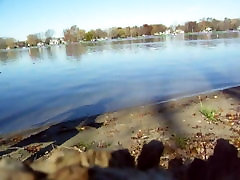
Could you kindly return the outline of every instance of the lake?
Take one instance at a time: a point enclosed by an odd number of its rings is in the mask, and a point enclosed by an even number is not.
[[[182,35],[164,37],[106,41],[107,42],[73,44],[40,48],[31,48],[8,50],[0,50],[0,134],[41,126],[46,124],[72,120],[105,112],[115,111],[124,108],[169,100],[191,95],[240,85],[240,33],[236,32],[217,35],[206,34],[196,35]]]

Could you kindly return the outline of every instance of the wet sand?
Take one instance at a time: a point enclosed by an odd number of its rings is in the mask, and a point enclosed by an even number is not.
[[[118,111],[69,122],[60,123],[55,125],[40,128],[36,130],[29,130],[13,135],[6,135],[0,138],[0,157],[16,159],[22,161],[31,161],[43,158],[49,154],[53,148],[75,148],[82,152],[88,149],[102,149],[107,151],[127,148],[133,156],[137,156],[141,149],[142,145],[154,139],[162,141],[165,146],[165,155],[161,158],[166,158],[166,161],[177,156],[186,157],[190,157],[207,158],[212,152],[212,147],[216,144],[216,139],[221,138],[229,139],[236,147],[240,148],[240,126],[240,87],[236,87],[223,90],[175,100],[168,102],[130,108]],[[215,110],[214,120],[208,118],[200,112],[201,108],[201,102],[203,107],[209,111]]]

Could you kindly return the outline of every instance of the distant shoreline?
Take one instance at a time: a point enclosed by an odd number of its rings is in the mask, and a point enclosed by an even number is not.
[[[102,39],[97,39],[93,41],[88,41],[70,42],[66,42],[58,44],[48,45],[35,46],[25,47],[10,48],[4,49],[0,49],[0,51],[7,51],[17,49],[21,49],[38,48],[44,48],[58,46],[79,43],[87,44],[89,43],[93,43],[110,42],[117,42],[131,40],[140,40],[156,38],[163,38],[167,36],[176,36],[181,35],[181,34],[185,36],[196,35],[215,35],[219,35],[231,33],[240,33],[240,30],[230,30],[228,31],[220,31],[202,32],[197,32],[179,33],[173,33],[157,35],[148,35],[132,37],[120,38],[108,39],[100,40]],[[216,38],[212,38],[215,39],[220,38],[218,37]]]

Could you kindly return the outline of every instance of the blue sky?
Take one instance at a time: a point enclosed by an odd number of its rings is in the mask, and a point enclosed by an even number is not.
[[[219,19],[224,19],[224,17],[235,18],[240,18],[240,0],[157,0],[93,0],[0,0],[0,37],[13,37],[20,40],[25,40],[28,34],[40,32],[44,32],[48,29],[55,29],[55,36],[62,36],[62,31],[72,25],[77,25],[81,28],[87,30],[99,28],[106,28],[118,26],[128,26],[141,25],[145,23],[151,24],[160,23],[167,25],[182,23],[189,20],[198,20],[204,17],[213,17]]]

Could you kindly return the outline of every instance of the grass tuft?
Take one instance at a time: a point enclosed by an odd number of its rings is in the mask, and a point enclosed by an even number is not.
[[[200,111],[202,115],[204,115],[207,119],[208,121],[215,122],[219,120],[216,118],[217,113],[216,110],[207,108],[208,107],[201,107]]]
[[[185,137],[180,136],[176,136],[175,138],[175,142],[178,148],[185,149],[188,141],[189,139]]]
[[[218,121],[217,116],[218,115],[216,110],[214,109],[207,108],[207,107],[202,104],[201,98],[199,98],[200,100],[200,113],[206,117],[209,122],[216,122]]]

